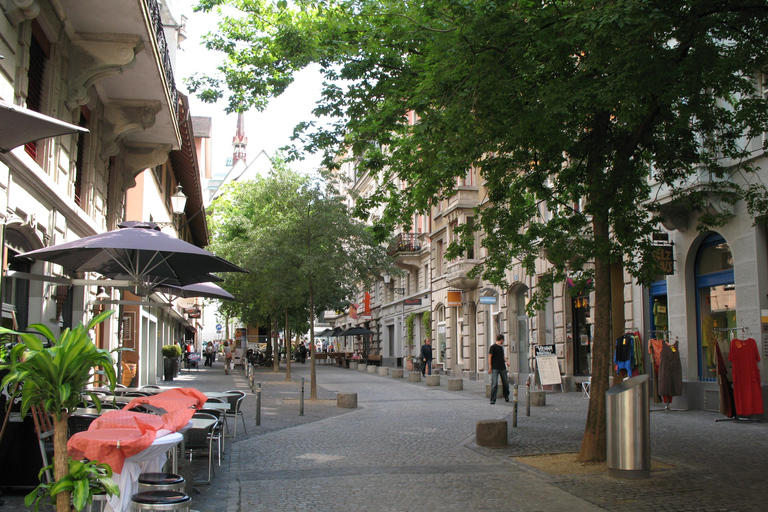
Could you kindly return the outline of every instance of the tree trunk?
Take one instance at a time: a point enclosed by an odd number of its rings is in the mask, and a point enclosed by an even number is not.
[[[279,346],[278,325],[278,321],[276,316],[272,322],[273,332],[273,366],[272,370],[274,374],[279,372]]]
[[[595,274],[594,337],[592,341],[592,370],[589,406],[584,435],[577,460],[582,462],[591,461],[603,461],[606,457],[606,403],[605,394],[609,386],[609,377],[611,370],[611,297],[610,264],[606,257],[595,257]],[[595,239],[600,246],[600,240],[607,240],[609,233],[608,223],[593,220],[593,227]]]
[[[316,371],[315,360],[314,337],[314,293],[311,279],[309,285],[309,292],[310,336],[310,367],[311,371],[310,386],[311,390],[310,395],[310,400],[317,400],[317,390]]]
[[[64,412],[61,415],[61,420],[54,419],[54,436],[53,440],[54,444],[54,479],[58,481],[68,474],[68,462],[69,458],[67,449],[68,413]],[[71,508],[71,494],[69,491],[61,492],[56,495],[56,512],[69,512]]]
[[[288,308],[285,311],[285,327],[284,342],[284,346],[286,353],[286,382],[290,382],[291,378],[291,332],[290,334],[288,319],[289,319],[288,312]]]

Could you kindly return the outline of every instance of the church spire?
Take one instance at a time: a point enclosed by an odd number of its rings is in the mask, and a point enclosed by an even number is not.
[[[246,154],[247,138],[245,135],[245,130],[243,114],[242,113],[238,113],[237,129],[235,137],[233,139],[233,153],[232,164],[233,166],[240,160],[246,161]]]

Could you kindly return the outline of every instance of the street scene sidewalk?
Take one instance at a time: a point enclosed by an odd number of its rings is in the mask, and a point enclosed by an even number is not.
[[[520,511],[763,511],[768,501],[768,489],[764,484],[768,426],[762,422],[715,421],[723,416],[704,411],[666,411],[651,403],[651,477],[640,481],[609,478],[603,465],[558,464],[540,469],[541,454],[576,453],[579,448],[589,401],[580,393],[547,393],[545,407],[531,407],[531,416],[526,416],[522,389],[516,429],[512,427],[512,402],[487,403],[485,382],[464,380],[462,391],[449,391],[446,377],[436,386],[323,364],[317,365],[318,401],[309,401],[309,364],[292,364],[292,380],[286,383],[284,364],[277,375],[262,367],[254,375],[262,390],[260,425],[256,425],[256,398],[240,368],[226,376],[221,362],[212,367],[183,372],[170,384],[208,391],[241,390],[248,392],[242,407],[244,421],[238,418],[237,438],[227,438],[226,453],[210,485],[205,484],[207,458],[198,456],[181,464],[179,472],[186,477],[193,510],[204,511],[457,511],[509,510]],[[477,420],[500,419],[508,420],[508,447],[483,449],[474,442]],[[358,409],[336,408],[336,393],[357,393]],[[2,512],[24,510],[21,493],[5,494]],[[301,377],[304,381],[304,414],[299,416]]]

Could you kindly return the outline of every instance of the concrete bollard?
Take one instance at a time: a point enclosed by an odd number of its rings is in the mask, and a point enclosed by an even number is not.
[[[486,398],[490,400],[491,394],[492,385],[488,384],[486,384]],[[497,392],[498,394],[498,389]]]
[[[463,390],[463,379],[461,378],[449,378],[448,381],[448,390],[451,391],[459,391]]]
[[[531,405],[536,406],[546,406],[546,392],[539,390],[531,390],[530,393],[530,397]]]
[[[375,365],[367,365],[367,367],[366,368],[368,373],[376,373],[378,369],[379,368]]]
[[[508,442],[508,434],[507,421],[503,420],[479,420],[476,425],[476,445],[486,447],[500,447],[507,446]]]
[[[409,372],[409,382],[421,382],[421,373],[419,372]]]
[[[426,377],[426,385],[429,386],[440,386],[440,376],[438,375],[429,375],[427,376]]]
[[[396,379],[400,379],[403,378],[404,373],[404,369],[392,369],[391,374],[392,378]]]
[[[381,376],[388,376],[390,371],[390,368],[388,367],[378,367],[378,374]]]
[[[337,408],[348,408],[352,409],[357,408],[357,393],[337,393]]]
[[[358,371],[365,372],[367,371],[367,364],[365,364],[359,363],[357,369]]]
[[[358,369],[358,362],[354,361],[350,361],[349,364],[349,369],[356,370]]]

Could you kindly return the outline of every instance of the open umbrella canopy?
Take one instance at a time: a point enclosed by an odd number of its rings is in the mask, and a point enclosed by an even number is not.
[[[335,327],[328,336],[335,337],[336,337],[340,336],[343,332],[344,331],[343,329],[339,327]]]
[[[226,300],[237,300],[233,295],[216,284],[209,282],[203,282],[180,287],[170,286],[161,286],[156,288],[155,291],[161,292],[183,298],[198,297],[210,298]]]
[[[359,335],[374,334],[374,332],[367,329],[363,327],[353,327],[341,333],[339,336],[352,336]]]
[[[88,132],[88,130],[59,120],[22,107],[10,104],[0,100],[0,152],[6,152],[25,143],[59,135],[77,132]]]
[[[329,337],[333,332],[333,330],[329,328],[315,334],[315,337]]]
[[[131,280],[138,286],[150,289],[163,285],[182,286],[203,282],[220,281],[212,272],[248,272],[238,266],[205,250],[160,231],[157,225],[147,222],[127,222],[119,225],[120,229],[83,238],[77,240],[24,253],[19,256],[48,261],[60,265],[74,272],[97,272],[111,279]]]

